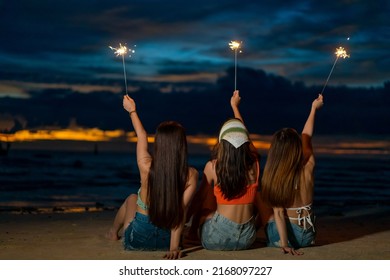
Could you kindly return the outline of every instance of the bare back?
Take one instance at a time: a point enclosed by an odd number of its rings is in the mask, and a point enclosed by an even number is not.
[[[306,149],[305,161],[305,165],[303,171],[301,175],[301,183],[298,189],[298,193],[295,197],[294,202],[289,208],[297,208],[309,205],[311,205],[313,201],[314,187],[314,173],[315,161],[311,146],[310,144],[310,149]],[[290,217],[296,218],[298,215],[295,210],[291,210],[287,209],[287,215]],[[305,140],[303,139],[304,152],[305,150]]]
[[[249,204],[217,204],[217,211],[222,215],[235,223],[242,224],[250,220],[253,215],[253,203]],[[209,178],[211,178],[211,180],[208,179],[211,186],[215,187],[217,181],[217,177],[215,169],[215,161],[209,162],[206,166],[205,171],[205,175]],[[249,175],[250,180],[249,184],[253,184],[256,183],[258,176],[258,172],[256,164],[254,164],[248,175]]]

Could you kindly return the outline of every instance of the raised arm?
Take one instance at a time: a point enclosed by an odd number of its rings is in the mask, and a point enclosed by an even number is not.
[[[239,119],[244,123],[243,119],[239,110],[239,107],[238,109],[241,99],[238,89],[233,92],[233,94],[230,101],[231,105],[234,115],[235,118]]]
[[[322,107],[323,105],[323,97],[320,93],[318,97],[312,103],[311,110],[307,120],[305,124],[303,129],[302,134],[305,134],[311,137],[313,135],[315,118],[316,111]]]
[[[302,140],[303,150],[305,161],[305,163],[310,159],[313,152],[311,141],[312,136],[314,131],[314,127],[316,111],[322,107],[323,105],[323,97],[320,93],[318,97],[312,103],[311,110],[304,126],[302,133]]]
[[[129,95],[124,95],[123,100],[123,106],[126,111],[128,111],[131,119],[134,130],[137,136],[137,146],[136,150],[137,158],[137,162],[138,164],[143,163],[150,160],[150,155],[148,151],[147,133],[146,132],[138,116],[136,109],[136,105],[133,99],[128,96]]]

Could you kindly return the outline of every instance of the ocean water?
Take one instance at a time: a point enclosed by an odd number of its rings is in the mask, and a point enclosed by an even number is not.
[[[0,156],[0,211],[87,211],[118,208],[128,195],[137,191],[139,186],[139,175],[134,152],[100,152],[96,154],[91,151],[69,151],[21,150],[11,150],[8,156]],[[316,156],[316,179],[314,203],[318,209],[333,209],[335,216],[342,208],[357,206],[390,206],[390,155],[387,150],[377,153],[352,152],[348,147],[347,152],[328,153],[326,149]],[[210,156],[204,153],[196,154],[190,153],[189,158],[190,164],[202,172],[204,165]],[[263,169],[267,154],[263,154],[261,158],[261,168]]]

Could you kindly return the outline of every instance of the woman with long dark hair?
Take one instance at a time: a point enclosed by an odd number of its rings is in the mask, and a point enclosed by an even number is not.
[[[171,259],[181,258],[181,252],[179,248],[181,233],[184,226],[186,210],[195,192],[197,183],[198,173],[194,168],[188,166],[187,157],[187,144],[185,130],[179,123],[171,121],[164,122],[159,125],[155,135],[154,149],[152,156],[148,151],[147,134],[138,116],[135,101],[126,94],[123,99],[123,106],[129,113],[137,138],[137,145],[136,152],[138,165],[140,173],[141,184],[137,195],[133,194],[128,197],[118,211],[113,224],[107,235],[108,239],[119,240],[119,231],[123,229],[123,242],[125,250],[169,250],[165,257]]]
[[[192,221],[187,238],[188,242],[192,242],[199,237],[204,248],[211,250],[241,250],[249,248],[254,242],[256,238],[255,209],[258,196],[258,190],[260,171],[258,153],[249,138],[249,134],[243,122],[242,117],[238,108],[241,98],[238,91],[234,91],[230,102],[235,118],[227,120],[221,128],[219,134],[219,140],[214,149],[213,159],[206,163],[200,187],[190,208],[192,216]]]

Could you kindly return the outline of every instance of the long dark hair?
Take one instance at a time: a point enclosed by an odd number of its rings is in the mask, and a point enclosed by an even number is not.
[[[244,194],[249,180],[248,172],[256,161],[258,157],[253,145],[251,142],[247,142],[237,148],[236,148],[227,141],[222,139],[217,145],[216,154],[216,172],[218,183],[225,198],[229,200],[240,197]]]
[[[161,123],[158,127],[155,135],[155,139],[153,157],[148,178],[148,184],[149,218],[153,224],[161,228],[171,229],[179,226],[182,222],[184,218],[183,200],[183,196],[188,176],[187,149],[187,142],[184,128],[178,122],[169,121]]]

